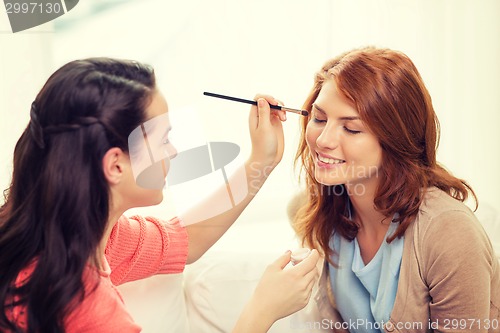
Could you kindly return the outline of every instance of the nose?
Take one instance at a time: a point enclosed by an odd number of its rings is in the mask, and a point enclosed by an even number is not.
[[[177,149],[175,147],[172,143],[168,143],[170,144],[167,144],[166,151],[167,155],[170,160],[176,157],[178,153]]]
[[[340,133],[339,132],[335,127],[326,125],[322,130],[320,134],[317,138],[316,141],[316,145],[320,148],[327,150],[332,150],[338,147],[339,143],[339,137]]]

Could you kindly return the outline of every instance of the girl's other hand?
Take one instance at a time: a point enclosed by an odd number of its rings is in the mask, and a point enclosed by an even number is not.
[[[267,267],[252,297],[250,304],[253,304],[254,310],[259,313],[261,318],[268,321],[273,322],[291,314],[305,307],[309,301],[313,287],[319,276],[318,271],[316,266],[319,259],[319,254],[317,250],[312,250],[309,256],[295,266],[285,268],[291,259],[291,252],[288,251],[273,263]]]

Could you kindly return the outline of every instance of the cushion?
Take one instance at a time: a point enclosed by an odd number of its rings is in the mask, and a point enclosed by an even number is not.
[[[288,221],[284,219],[273,221],[261,221],[254,223],[237,224],[230,228],[218,243],[196,262],[186,267],[184,279],[187,312],[190,323],[191,333],[210,333],[231,332],[244,307],[251,297],[266,267],[274,261],[288,249],[292,250],[299,247],[293,231]],[[277,321],[270,329],[268,333],[282,333],[286,332],[303,333],[322,332],[326,331],[308,329],[311,323],[318,321],[318,315],[313,302],[309,302],[309,306],[295,314]]]
[[[190,332],[186,312],[186,308],[183,287],[183,274],[171,274],[169,275],[157,275],[149,278],[120,285],[118,288],[122,295],[127,308],[136,322],[143,328],[142,332],[147,333],[169,332],[184,333]]]
[[[252,295],[266,267],[282,253],[237,253],[227,251],[223,252],[210,252],[185,270],[185,285],[187,312],[190,323],[191,333],[210,333],[231,332],[244,307]],[[315,302],[311,301],[308,307],[290,316],[277,321],[267,333],[282,333],[289,332],[304,333],[329,332],[318,328],[321,321],[315,307]],[[310,328],[316,324],[316,330]]]
[[[500,212],[487,202],[480,202],[479,206],[477,211],[475,212],[476,216],[483,226],[491,241],[493,248],[500,260]]]

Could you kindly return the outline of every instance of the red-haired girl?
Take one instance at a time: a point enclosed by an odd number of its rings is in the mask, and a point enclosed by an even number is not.
[[[306,198],[295,216],[294,226],[305,243],[321,250],[326,259],[319,285],[318,305],[323,318],[328,318],[331,328],[336,331],[367,332],[393,331],[398,332],[453,331],[500,332],[500,269],[490,241],[473,213],[463,202],[474,193],[466,182],[455,177],[436,162],[439,124],[428,92],[413,62],[401,52],[369,47],[348,52],[328,61],[316,75],[314,86],[303,107],[311,113],[302,123],[302,139],[295,160],[301,163],[306,179]]]

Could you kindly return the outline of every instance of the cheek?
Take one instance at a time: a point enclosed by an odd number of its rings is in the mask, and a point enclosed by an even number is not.
[[[162,167],[164,175],[164,177],[165,179],[167,175],[170,167],[170,159],[168,158],[166,158],[162,160]]]
[[[366,164],[371,164],[369,165],[380,167],[382,160],[382,149],[378,141],[374,140],[366,140],[361,144],[357,144],[358,150],[351,150],[356,152],[357,156],[360,160],[364,160]],[[358,148],[363,147],[363,150]]]
[[[321,132],[322,131],[320,131],[309,123],[306,129],[305,135],[306,141],[309,147],[312,147],[316,145],[316,141]]]
[[[171,143],[169,143],[166,148],[165,150],[166,156],[170,159],[172,159],[176,157],[178,152],[174,145]]]
[[[382,150],[380,146],[376,146],[378,147],[374,147],[374,163],[379,169],[382,165]]]

